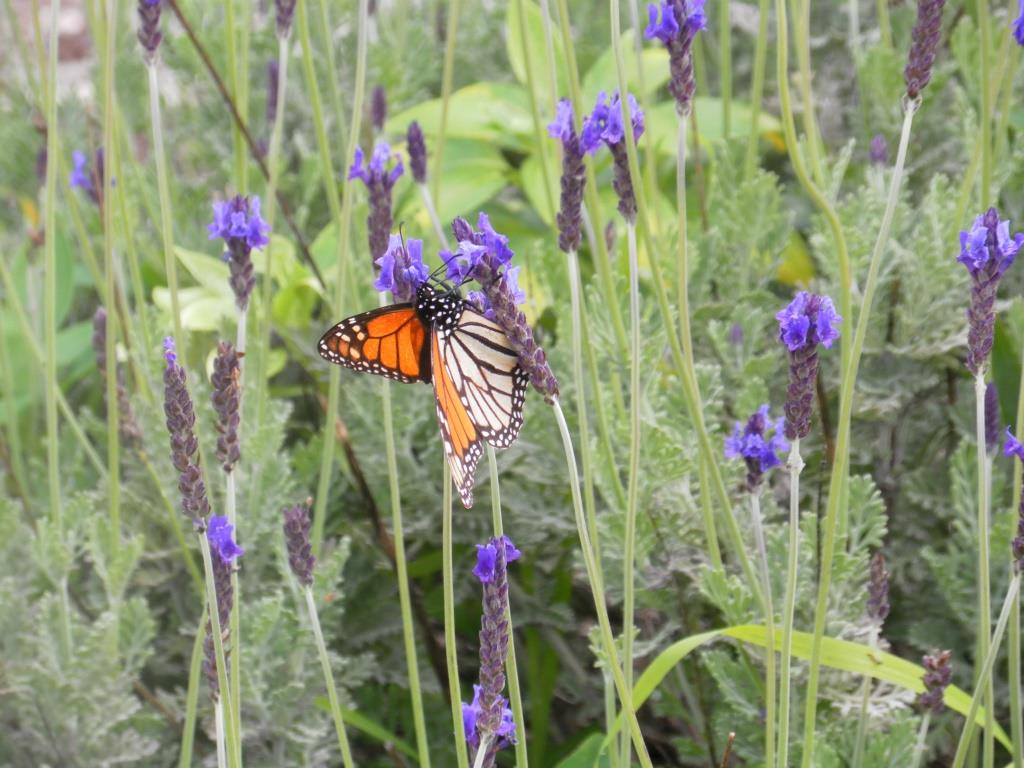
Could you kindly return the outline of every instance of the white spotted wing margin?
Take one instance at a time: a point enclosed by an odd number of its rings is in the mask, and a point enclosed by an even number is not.
[[[522,425],[528,376],[519,366],[517,356],[500,326],[467,306],[450,332],[436,332],[433,367],[438,416],[454,483],[466,508],[472,506],[472,490],[476,466],[482,453],[482,441],[500,448],[507,448],[516,440]],[[444,377],[437,375],[443,365]]]

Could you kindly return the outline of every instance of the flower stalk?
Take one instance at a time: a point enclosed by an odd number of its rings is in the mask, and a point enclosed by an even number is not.
[[[466,739],[462,735],[462,719],[460,679],[458,669],[457,641],[455,627],[454,569],[453,560],[452,513],[452,484],[450,467],[447,460],[443,460],[442,513],[442,566],[444,609],[444,634],[453,729],[455,736],[456,758],[458,768],[468,768],[469,763]]]
[[[778,756],[777,766],[788,766],[792,648],[800,541],[800,477],[804,464],[800,452],[800,437],[792,439],[787,465],[790,475],[790,493],[786,585],[782,618],[782,638],[779,699]]]

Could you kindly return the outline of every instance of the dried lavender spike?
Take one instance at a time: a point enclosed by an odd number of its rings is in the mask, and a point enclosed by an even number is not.
[[[142,440],[142,431],[135,418],[124,380],[123,372],[118,364],[116,368],[117,377],[116,388],[117,405],[119,416],[118,424],[120,433],[127,442],[134,442]],[[107,374],[106,363],[107,363],[106,352],[107,316],[106,309],[100,305],[94,314],[92,344],[96,357],[98,370],[105,383]],[[104,397],[107,390],[104,386]]]
[[[549,133],[552,137],[560,139],[562,144],[562,164],[560,208],[556,218],[559,231],[559,246],[566,254],[579,250],[581,239],[582,215],[582,204],[585,180],[584,154],[574,127],[571,101],[563,99],[558,104],[555,120],[548,127]]]
[[[423,131],[416,120],[409,124],[407,135],[407,149],[409,156],[412,176],[418,184],[425,184],[427,172],[427,153]]]
[[[372,91],[370,109],[372,126],[375,134],[379,134],[383,132],[387,117],[387,98],[385,89],[380,85],[376,85]]]
[[[289,562],[292,571],[299,583],[306,587],[312,586],[313,580],[313,573],[316,560],[313,554],[310,539],[311,520],[309,514],[310,502],[303,505],[298,505],[284,509],[283,514],[284,521],[283,526]]]
[[[815,382],[818,370],[818,343],[827,348],[839,337],[839,331],[834,327],[843,320],[837,313],[830,298],[801,291],[787,307],[775,315],[780,325],[779,337],[789,350],[790,360],[790,373],[785,410],[785,436],[791,440],[804,438],[809,434],[815,391]]]
[[[194,433],[195,413],[187,388],[185,371],[177,362],[173,337],[167,337],[164,342],[166,366],[164,374],[164,408],[167,428],[169,433],[172,463],[179,474],[179,490],[181,494],[183,510],[197,530],[201,530],[210,512],[210,508],[198,460],[198,442]]]
[[[926,691],[918,695],[917,702],[921,708],[934,714],[940,714],[945,708],[943,699],[945,690],[951,682],[952,677],[951,654],[949,650],[935,651],[929,655],[924,656],[922,662],[926,670],[923,680]]]
[[[872,556],[868,589],[869,596],[866,608],[869,617],[880,624],[886,619],[890,611],[889,594],[889,574],[885,566],[885,559],[881,552],[877,552]]]
[[[613,160],[613,187],[619,199],[617,209],[626,221],[630,223],[635,222],[638,209],[629,167],[627,150],[623,142],[609,147]]]
[[[296,4],[296,0],[275,0],[276,22],[277,35],[281,39],[287,38],[291,31],[294,12]]]
[[[218,433],[217,448],[217,458],[225,472],[231,472],[240,458],[240,444],[238,431],[240,422],[240,377],[241,373],[240,362],[241,356],[230,343],[221,341],[218,345],[218,350],[214,361],[211,382],[213,388],[212,399],[217,416],[216,428]]]
[[[999,284],[1006,271],[1012,264],[1019,249],[1024,242],[1024,233],[1018,233],[1011,239],[1008,220],[1000,220],[996,208],[990,208],[986,213],[976,218],[970,230],[960,232],[961,253],[956,259],[965,265],[971,277],[971,299],[967,314],[969,321],[967,367],[976,376],[984,370],[993,345],[995,320],[995,302]]]
[[[687,115],[691,108],[696,85],[693,68],[692,51],[693,42],[697,33],[706,28],[706,17],[704,11],[704,0],[663,0],[658,4],[648,4],[649,22],[644,34],[647,39],[659,39],[664,43],[669,53],[670,69],[669,91],[676,100],[676,107],[678,115]]]
[[[1000,407],[997,387],[994,382],[989,382],[986,387],[984,404],[985,412],[985,441],[987,453],[994,454],[998,449],[1000,440],[1001,420]]]
[[[211,547],[211,558],[218,615],[224,652],[224,661],[226,665],[230,657],[230,614],[233,606],[234,594],[231,578],[234,560],[244,554],[244,550],[236,545],[232,539],[232,527],[223,516],[215,516],[210,518],[209,525],[205,533]],[[215,704],[220,698],[219,680],[217,675],[215,646],[213,638],[212,621],[208,619],[204,641],[204,658],[202,669],[210,690],[211,699]]]
[[[937,48],[941,38],[942,16],[945,0],[917,0],[917,18],[912,31],[911,47],[904,73],[907,89],[906,94],[909,99],[917,99],[930,80]]]
[[[160,28],[161,0],[139,0],[138,7],[138,12],[140,23],[137,35],[139,41],[143,48],[143,58],[147,65],[153,64],[156,59],[158,49],[162,39],[162,34]]]

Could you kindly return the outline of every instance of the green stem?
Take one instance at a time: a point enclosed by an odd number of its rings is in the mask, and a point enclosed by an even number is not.
[[[757,164],[760,133],[759,129],[760,115],[764,92],[768,41],[769,0],[758,0],[759,17],[758,30],[755,45],[751,101],[751,124],[744,164],[744,180],[750,180]]]
[[[630,373],[630,455],[626,510],[623,570],[623,668],[626,690],[633,690],[633,664],[635,556],[637,512],[639,496],[640,450],[641,429],[640,424],[640,368],[642,364],[640,322],[639,270],[635,225],[634,221],[627,221],[627,235],[629,259],[629,283],[631,346],[632,351]],[[623,738],[620,760],[623,765],[629,765],[631,760],[629,738]]]
[[[213,571],[210,546],[205,531],[198,532],[199,544],[204,566],[206,586],[206,602],[210,621],[214,647],[216,672],[220,694],[219,701],[225,702],[225,706],[230,710],[230,694],[222,631]],[[225,719],[225,747],[228,765],[234,768],[241,768],[238,756],[240,752],[231,717]]]
[[[1001,643],[1002,637],[1012,611],[1012,605],[1018,600],[1021,578],[1020,573],[1015,573],[1009,585],[989,648],[984,658],[984,662],[972,697],[958,745],[952,768],[963,768],[976,723],[976,716],[983,697],[990,684],[992,671]],[[988,718],[986,711],[986,731]]]
[[[715,524],[714,513],[711,503],[711,485],[706,457],[702,453],[699,457],[698,472],[698,477],[700,485],[700,500],[702,519],[711,567],[716,573],[724,574],[724,567]]]
[[[224,32],[225,56],[230,94],[244,119],[245,114],[239,101],[239,85],[238,64],[236,54],[236,25],[234,9],[234,0],[223,0],[225,16],[224,23]],[[233,124],[232,129],[233,159],[233,173],[234,181],[238,194],[245,194],[246,149],[240,129],[237,124]]]
[[[919,101],[905,101],[903,127],[883,218],[873,250],[863,291],[862,308],[859,314],[848,366],[844,369],[840,394],[840,411],[835,453],[836,458],[831,475],[821,559],[821,565],[805,705],[803,768],[810,768],[813,752],[822,641],[824,635],[838,521],[845,475],[848,469],[853,393],[854,385],[867,332],[867,325],[877,285],[881,258],[886,246],[901,183],[914,113],[919,105]]]
[[[800,439],[796,438],[792,442],[787,464],[790,474],[790,503],[785,597],[782,619],[782,637],[779,704],[778,765],[788,768],[792,647],[795,616],[795,605],[798,574],[800,535],[800,477],[804,464],[800,452]]]
[[[911,768],[918,768],[925,751],[927,734],[929,729],[930,724],[931,710],[925,712],[920,724],[914,750]]]
[[[574,449],[566,421],[557,398],[552,405],[562,438],[567,464],[576,525],[585,566],[598,620],[606,665],[610,666],[621,706],[626,717],[635,750],[643,768],[653,768],[632,703],[632,691],[626,686],[618,653],[616,649],[603,592],[596,588],[600,581],[584,514]]]
[[[11,465],[15,480],[27,512],[32,515],[32,505],[27,489],[27,477],[24,460],[17,406],[15,399],[15,384],[12,374],[13,370],[6,333],[0,333],[0,373],[3,377],[6,408],[5,410],[6,422],[7,445],[9,449]]]
[[[441,222],[432,198],[429,187],[425,182],[418,185],[424,205],[427,211],[436,235],[441,246],[447,248],[447,237],[443,226]]]
[[[226,723],[224,713],[224,701],[219,699],[214,703],[215,721],[215,737],[217,760],[218,768],[227,768],[228,763],[227,756],[227,750]]]
[[[852,768],[861,768],[863,764],[869,706],[872,687],[872,677],[864,676],[861,685],[861,695]],[[869,647],[873,649],[877,643],[877,627],[872,626],[869,637]]]
[[[774,610],[767,552],[765,541],[759,494],[755,491],[750,494],[751,512],[751,521],[758,552],[764,598],[762,608],[765,618],[765,625],[767,630],[765,654],[765,723],[765,768],[774,768],[775,764],[776,666],[774,638],[775,634]]]
[[[990,83],[991,28],[990,24],[988,0],[977,0],[976,6],[979,40],[980,84],[982,82],[979,116],[979,133],[981,145],[981,186],[980,191],[981,207],[984,211],[991,205],[993,167],[991,126],[993,101],[991,88],[986,85]],[[989,757],[986,753],[986,765]],[[989,739],[991,734],[986,730]]]
[[[327,503],[332,475],[335,443],[334,422],[337,413],[340,395],[340,368],[332,366],[329,376],[328,400],[323,437],[323,445],[314,514],[312,541],[314,553],[319,552],[323,537]],[[367,48],[368,0],[358,0],[358,20],[356,70],[351,121],[345,158],[353,157],[358,136],[359,118],[362,113],[365,87]],[[336,218],[337,225],[338,253],[337,276],[334,300],[335,309],[343,304],[346,268],[348,257],[352,207],[351,180],[345,179],[340,219]],[[297,9],[300,16],[300,33],[303,39],[304,60],[308,81],[312,62],[309,47],[308,26],[305,22],[304,0],[299,0]],[[333,174],[323,179],[325,186],[335,186]],[[311,94],[318,91],[311,88]],[[311,81],[315,85],[315,75]]]
[[[528,768],[528,761],[525,719],[519,680],[512,619],[510,601],[506,601],[506,621],[510,629],[510,636],[506,664],[510,704],[516,728],[515,759],[517,768]],[[501,508],[501,500],[497,462],[494,447],[487,443],[487,452],[491,491],[493,532],[496,538],[501,539],[504,535]]]
[[[718,6],[719,60],[719,67],[722,107],[722,125],[723,135],[726,139],[730,138],[732,85],[731,68],[731,50],[730,5],[729,0],[719,0]]]
[[[51,519],[62,539],[64,526],[59,474],[59,439],[57,415],[57,299],[56,295],[57,271],[56,253],[57,229],[57,155],[58,119],[56,89],[57,75],[57,54],[59,34],[60,0],[52,0],[50,11],[51,17],[46,96],[47,154],[51,161],[46,164],[45,203],[45,242],[44,246],[45,280],[44,294],[45,314],[45,355],[43,359],[46,385],[45,400],[45,412],[47,443],[47,468],[49,503]],[[15,293],[7,288],[9,300]]]
[[[881,40],[882,45],[887,49],[892,50],[893,46],[893,38],[888,6],[889,0],[876,0],[877,19],[880,32]]]
[[[191,768],[201,677],[201,671],[204,655],[203,646],[207,614],[204,608],[197,630],[192,652],[189,670],[188,686],[185,703],[185,714],[182,731],[182,738],[179,759],[178,768]]]
[[[236,100],[238,112],[248,124],[249,84],[249,60],[252,18],[251,13],[250,0],[239,0],[240,4],[239,8],[240,22],[238,26],[239,31],[238,50],[238,62],[237,67],[238,73]],[[241,147],[242,158],[240,183],[238,189],[240,194],[249,194],[248,177],[249,169],[247,152],[248,148],[243,140]]]
[[[443,164],[443,155],[445,147],[449,107],[453,84],[453,74],[457,33],[461,4],[461,0],[452,0],[448,5],[448,15],[442,77],[441,113],[435,153],[434,170],[432,178],[432,189],[433,199],[440,205],[440,193]]]
[[[977,644],[979,656],[984,658],[989,652],[989,633],[991,629],[991,592],[990,577],[991,569],[989,547],[990,532],[987,457],[985,434],[985,385],[984,372],[980,371],[975,375],[977,464],[977,493],[978,569],[978,603]],[[985,713],[985,732],[983,736],[983,762],[986,768],[991,768],[994,761],[994,739],[993,735],[994,717],[994,687],[990,676],[984,690]]]
[[[452,483],[449,464],[445,458],[443,471],[442,510],[442,566],[444,609],[444,630],[450,705],[458,768],[468,768],[469,761],[466,741],[464,735],[461,710],[462,696],[458,667],[458,655],[455,622],[455,608],[453,562],[452,519]]]
[[[806,144],[814,179],[819,187],[825,188],[825,179],[821,148],[816,119],[811,79],[811,64],[809,34],[810,14],[810,0],[790,0],[799,12],[794,25],[799,75],[798,86],[800,91],[802,104],[802,119]]]
[[[158,191],[160,208],[160,226],[166,276],[170,298],[171,311],[175,342],[181,359],[186,359],[186,339],[182,325],[176,263],[173,238],[172,209],[167,167],[167,161],[163,137],[157,64],[155,60],[147,67],[151,126],[154,148],[154,161],[156,166]]]
[[[343,764],[347,768],[353,768],[354,763],[346,733],[346,728],[338,698],[337,690],[319,618],[315,599],[313,595],[312,588],[307,586],[304,590],[305,599],[309,617],[315,640],[327,691],[329,703]]]
[[[527,33],[526,14],[526,6],[524,0],[515,0],[518,8],[521,21],[520,26],[520,39],[526,72],[527,90],[537,148],[537,155],[541,168],[541,173],[548,215],[553,222],[557,209],[556,202],[552,195],[552,188],[549,168],[547,160],[547,145],[536,92],[536,86],[533,68],[533,58]]]
[[[327,0],[319,0],[320,22],[323,49],[326,51],[328,72],[328,93],[339,133],[338,144],[344,144],[344,112],[341,99],[338,78],[339,69],[336,63],[335,54],[335,44],[332,38],[332,31],[334,27],[330,19]]]

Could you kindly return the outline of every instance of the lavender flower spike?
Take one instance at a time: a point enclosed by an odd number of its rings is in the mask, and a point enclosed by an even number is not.
[[[790,355],[790,375],[785,408],[785,435],[789,440],[802,439],[809,434],[818,364],[817,348],[819,344],[828,349],[839,336],[839,331],[834,327],[843,320],[837,313],[830,298],[801,291],[787,307],[776,315],[780,328],[779,338],[786,345]]]
[[[490,539],[487,543],[477,546],[477,564],[473,571],[483,586],[483,613],[479,637],[480,645],[480,685],[474,687],[474,698],[470,705],[463,704],[463,717],[467,740],[475,749],[486,736],[488,743],[488,754],[483,765],[493,765],[493,755],[503,747],[515,742],[515,728],[507,702],[502,693],[506,683],[504,668],[511,631],[507,617],[508,599],[507,564],[519,559],[521,554],[508,537]]]
[[[464,219],[458,218],[452,222],[452,231],[460,246],[455,252],[441,251],[441,258],[448,264],[447,277],[460,284],[474,278],[481,286],[482,294],[473,298],[483,299],[481,311],[500,325],[518,356],[520,369],[528,376],[535,389],[550,403],[559,393],[558,383],[543,351],[536,341],[524,314],[517,308],[526,298],[517,283],[517,270],[508,266],[514,254],[508,244],[508,238],[493,229],[486,214],[480,213],[478,219],[479,231],[474,231]]]
[[[870,160],[873,165],[886,165],[888,162],[888,144],[883,134],[877,134],[871,139],[869,151]]]
[[[889,592],[889,573],[885,566],[885,559],[880,551],[874,554],[871,560],[870,573],[868,585],[868,591],[869,595],[866,608],[869,617],[880,624],[886,619],[890,611]]]
[[[194,432],[195,414],[192,402],[187,389],[185,371],[178,363],[173,338],[167,337],[164,342],[166,366],[164,377],[165,392],[164,397],[164,410],[170,441],[172,463],[179,474],[179,488],[182,498],[183,511],[192,520],[194,528],[201,530],[210,512],[206,491],[198,461],[198,442]]]
[[[138,13],[140,22],[137,34],[138,39],[143,48],[143,57],[146,64],[150,65],[154,63],[162,37],[160,28],[161,0],[138,0]]]
[[[649,24],[644,33],[646,39],[658,39],[664,43],[669,53],[670,73],[669,91],[675,99],[678,114],[687,115],[691,109],[695,86],[692,53],[693,42],[697,33],[706,28],[706,17],[704,11],[704,0],[661,0],[648,5]]]
[[[405,242],[400,235],[391,234],[387,251],[374,263],[380,267],[380,272],[374,284],[375,289],[381,292],[390,291],[397,302],[410,302],[415,297],[418,289],[428,278],[429,270],[423,261],[423,240],[411,239]]]
[[[407,147],[412,175],[416,183],[421,185],[426,183],[427,169],[427,151],[423,132],[417,121],[412,121],[409,126],[407,133]]]
[[[1024,570],[1024,497],[1022,497],[1018,511],[1017,533],[1011,545],[1015,566],[1018,572]],[[1024,446],[1014,436],[1008,427],[1006,433],[1006,441],[1003,453],[1007,456],[1015,455],[1024,463]]]
[[[223,256],[230,269],[230,284],[236,298],[236,305],[242,312],[246,309],[256,281],[251,256],[251,250],[266,246],[269,242],[270,227],[260,216],[260,197],[235,196],[232,200],[213,203],[213,220],[208,226],[209,239],[224,239],[227,249]]]
[[[224,660],[226,665],[229,658],[229,621],[234,598],[231,576],[234,561],[245,552],[233,541],[232,534],[233,526],[228,523],[226,518],[221,516],[212,516],[209,521],[206,534],[210,546],[218,615],[224,646]],[[208,619],[204,641],[204,660],[202,666],[202,671],[208,682],[211,700],[216,703],[220,696],[219,680],[217,675],[215,649],[212,632],[212,622]]]
[[[613,157],[614,169],[613,187],[619,198],[618,210],[628,222],[636,221],[637,205],[629,168],[620,94],[616,91],[613,95],[610,102],[606,104],[607,94],[602,91],[598,95],[594,110],[584,121],[580,137],[581,149],[590,154],[594,154],[603,142],[608,147]],[[638,141],[645,129],[644,116],[633,96],[628,93],[627,98],[634,141]]]
[[[773,421],[769,418],[769,406],[765,403],[748,420],[745,425],[737,421],[732,435],[726,439],[724,455],[728,459],[742,459],[748,468],[745,489],[748,493],[755,493],[760,485],[765,471],[781,464],[780,455],[789,450],[789,445],[783,437],[784,423],[783,417]]]
[[[996,208],[990,208],[986,213],[977,217],[969,231],[961,231],[960,236],[961,253],[956,259],[967,267],[971,280],[971,300],[967,315],[969,321],[967,367],[975,376],[984,370],[993,343],[995,319],[995,301],[999,283],[1003,275],[1012,264],[1019,249],[1024,242],[1024,233],[1019,233],[1011,238],[1008,220],[1000,220]]]
[[[581,243],[582,204],[585,179],[584,153],[575,130],[572,106],[570,100],[564,99],[558,102],[555,120],[548,126],[549,135],[560,140],[562,144],[562,164],[560,209],[557,215],[557,221],[559,232],[559,247],[566,253],[577,251]]]
[[[313,582],[313,573],[316,560],[313,554],[310,539],[311,520],[309,514],[310,501],[303,505],[297,505],[283,510],[284,521],[283,526],[290,568],[298,581],[305,587],[311,586]]]
[[[917,99],[930,80],[937,47],[941,38],[942,16],[945,0],[917,0],[917,18],[912,31],[911,45],[904,73],[907,88],[906,95],[911,100]]]
[[[379,134],[383,132],[384,127],[387,117],[387,96],[383,86],[378,85],[372,90],[370,109],[372,126],[375,134]]]
[[[211,382],[213,388],[212,397],[214,408],[217,413],[217,458],[225,472],[232,472],[235,465],[240,459],[240,445],[238,432],[240,420],[240,377],[241,373],[240,362],[241,354],[236,351],[232,344],[223,341],[218,343],[218,350],[214,361]]]
[[[294,12],[296,5],[296,0],[275,0],[276,22],[277,35],[279,39],[284,39],[288,37],[291,31]]]
[[[1000,441],[1001,420],[1000,406],[997,388],[995,382],[989,382],[986,387],[984,404],[985,412],[985,437],[986,451],[993,456],[998,450]]]
[[[142,431],[135,417],[124,381],[123,369],[117,364],[116,369],[116,397],[119,416],[119,430],[125,442],[137,442],[142,440]],[[106,365],[107,319],[106,308],[99,306],[94,314],[92,344],[96,357],[97,368],[105,384],[107,373]],[[104,386],[104,396],[106,391]]]
[[[364,154],[361,148],[357,145],[354,158],[348,174],[348,179],[361,179],[366,186],[369,194],[369,211],[367,219],[368,239],[372,258],[375,263],[387,250],[393,222],[392,217],[392,189],[398,178],[402,175],[404,168],[400,154],[391,154],[390,146],[385,141],[378,141],[369,162],[364,164]],[[389,170],[387,166],[390,159],[395,159],[395,165]]]
[[[1015,39],[1019,45],[1024,46],[1024,0],[1019,0],[1019,17],[1013,21],[1012,31]]]
[[[926,671],[923,677],[925,692],[918,694],[917,703],[923,710],[927,710],[934,714],[940,714],[944,709],[944,693],[952,678],[951,653],[948,649],[940,652],[936,651],[929,655],[925,655],[922,661]]]

